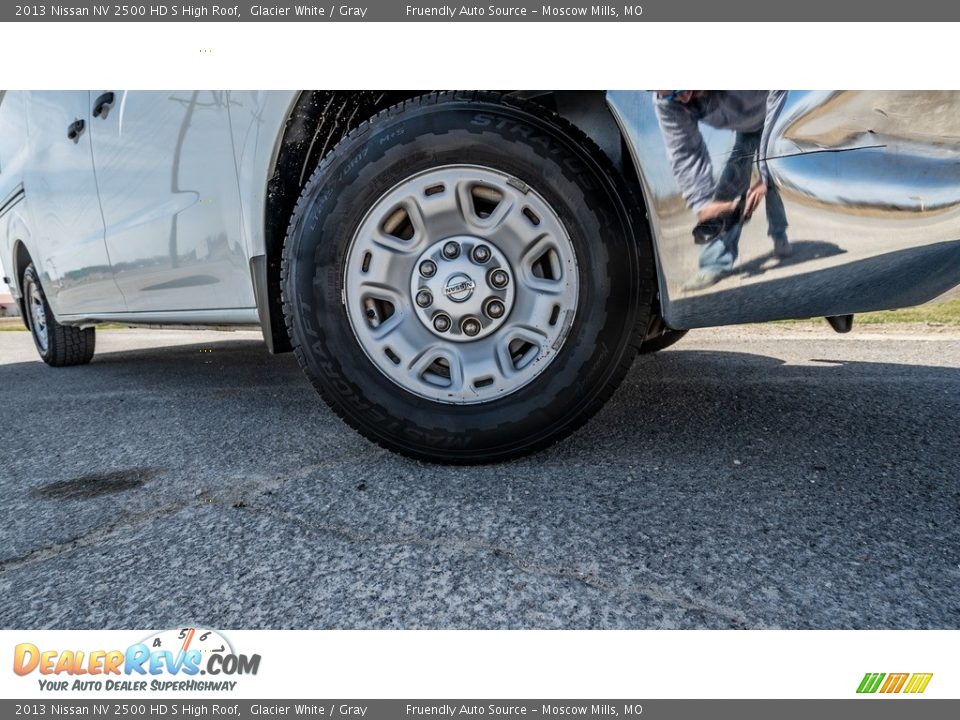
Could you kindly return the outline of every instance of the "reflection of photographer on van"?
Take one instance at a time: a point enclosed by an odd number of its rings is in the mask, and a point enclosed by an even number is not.
[[[770,129],[786,98],[786,91],[688,91],[657,91],[655,106],[672,168],[685,201],[697,214],[698,225],[693,230],[695,242],[702,245],[698,274],[683,287],[687,290],[697,290],[713,285],[731,272],[737,259],[740,234],[743,225],[765,198],[768,232],[774,244],[774,253],[781,258],[790,254],[790,246],[786,235],[787,223],[782,201],[774,185],[770,181],[765,158]],[[708,150],[699,128],[700,122],[715,128],[736,131],[736,140],[719,179],[715,180]],[[753,162],[758,162],[760,179],[751,185]]]

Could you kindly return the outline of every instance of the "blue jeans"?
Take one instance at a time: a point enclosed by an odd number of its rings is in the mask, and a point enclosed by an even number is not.
[[[761,142],[762,130],[754,132],[737,134],[734,146],[721,174],[714,195],[714,200],[727,201],[737,199],[749,190],[752,168]],[[701,248],[699,263],[701,272],[711,274],[726,274],[732,270],[737,259],[742,223],[737,223]],[[769,236],[775,240],[786,237],[787,222],[783,203],[775,186],[770,182],[765,199],[765,207]]]

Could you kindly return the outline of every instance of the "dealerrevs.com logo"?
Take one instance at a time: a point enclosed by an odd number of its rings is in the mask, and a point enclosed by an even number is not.
[[[18,676],[29,676],[36,673],[41,691],[232,691],[237,685],[236,676],[257,675],[262,656],[236,653],[227,639],[217,631],[189,627],[160,632],[121,650],[45,649],[31,643],[21,643],[15,646],[13,669]]]
[[[933,677],[933,673],[868,673],[864,675],[856,691],[859,694],[871,694],[875,693],[888,694],[904,693],[909,694],[919,694],[924,692]]]

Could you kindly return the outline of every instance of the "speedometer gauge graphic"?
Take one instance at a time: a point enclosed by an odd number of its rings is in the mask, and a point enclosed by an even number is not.
[[[204,658],[215,653],[233,654],[233,648],[229,641],[217,631],[194,627],[186,627],[162,631],[145,639],[144,643],[153,651],[170,651],[174,656],[192,650],[199,651]]]

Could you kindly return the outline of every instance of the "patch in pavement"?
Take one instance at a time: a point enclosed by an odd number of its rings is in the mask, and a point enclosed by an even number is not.
[[[103,473],[94,473],[67,480],[54,482],[31,491],[31,495],[45,499],[70,500],[83,500],[126,491],[142,486],[146,481],[160,472],[159,468],[146,467]]]

